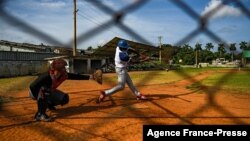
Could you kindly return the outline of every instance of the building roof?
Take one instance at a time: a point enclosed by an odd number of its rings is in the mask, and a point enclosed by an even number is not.
[[[19,43],[13,42],[2,40],[0,40],[0,45],[1,45],[17,48],[23,49],[34,50],[36,52],[52,52],[62,54],[66,54],[70,55],[74,53],[73,52],[72,48],[70,48],[59,46],[61,47],[57,46],[51,46],[42,44],[38,45],[27,43]],[[77,51],[80,52],[82,51],[78,49]]]
[[[112,57],[114,56],[118,41],[122,39],[123,38],[115,37],[114,38],[103,46],[97,49],[92,55],[97,56],[101,56],[108,57],[112,56]],[[128,42],[129,46],[136,50],[140,52],[150,52],[150,53],[154,52],[158,52],[159,50],[160,49],[154,46],[145,44],[132,41],[128,40],[125,40]]]
[[[34,50],[38,52],[40,52],[44,51],[45,47],[45,46],[40,45],[36,45],[27,43],[19,43],[13,42],[2,40],[0,40],[0,45],[4,45],[6,46],[18,48],[23,49],[27,49]]]

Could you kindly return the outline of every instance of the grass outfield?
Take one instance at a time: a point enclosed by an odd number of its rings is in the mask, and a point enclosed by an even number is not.
[[[187,68],[185,69],[177,70],[166,72],[168,71],[142,71],[136,72],[138,71],[130,72],[129,73],[130,75],[132,80],[135,84],[136,85],[145,85],[160,84],[171,83],[179,80],[186,79],[193,76],[197,75],[203,72],[207,71],[207,69],[199,69],[191,68]],[[105,77],[104,78],[104,83],[110,83],[108,82],[116,83],[117,81],[117,76],[113,74],[109,74]]]
[[[217,73],[215,73],[207,78],[198,83],[194,83],[191,85],[186,87],[186,88],[191,89],[198,89],[202,86],[201,85],[205,86],[209,88],[215,87],[220,89],[225,90],[232,93],[243,94],[250,94],[249,88],[250,86],[250,72],[249,70],[232,72],[232,73],[220,71],[224,69],[221,69],[217,71],[214,69],[210,69],[213,70]]]
[[[33,79],[34,80],[37,77],[35,76],[22,76],[22,77],[6,78],[1,78],[0,81],[0,94],[6,95],[5,94],[7,93],[14,92],[26,89],[30,86],[29,85]]]
[[[28,88],[30,83],[37,77],[35,76],[21,76],[23,77],[7,78],[1,78],[0,81],[0,105],[1,107],[1,103],[6,102],[12,101],[11,100],[12,98],[11,93],[14,93]]]
[[[217,72],[210,76],[206,79],[201,82],[201,84],[210,87],[215,86],[221,79],[225,80],[220,84],[220,88],[234,92],[245,94],[246,93],[250,94],[249,90],[250,84],[250,76],[249,78],[250,71],[241,71],[231,74],[227,77],[228,79],[223,78],[226,72],[220,71],[216,71],[219,69],[209,68],[198,69],[192,68],[185,68],[185,69],[170,71],[169,72],[165,71],[149,71],[129,72],[132,79],[134,83],[138,86],[143,85],[162,84],[175,82],[179,80],[186,79],[193,76],[197,75],[201,73],[204,73],[209,70]],[[0,78],[0,101],[6,101],[6,97],[11,97],[10,93],[17,92],[28,88],[30,83],[37,77],[35,76],[22,76],[24,77],[8,78]],[[117,83],[117,77],[115,73],[108,74],[104,74],[104,83]],[[201,85],[196,83],[186,87],[192,89],[197,89]],[[223,70],[222,68],[218,70]]]
[[[250,94],[249,87],[250,89],[250,72],[242,71],[239,72],[230,74],[228,77],[225,78],[223,77],[227,74],[223,73],[219,72],[220,73],[215,73],[215,74],[202,81],[201,83],[206,86],[210,87],[214,86],[221,80],[223,80],[221,84],[220,82],[221,89],[222,89],[238,93],[244,94]]]

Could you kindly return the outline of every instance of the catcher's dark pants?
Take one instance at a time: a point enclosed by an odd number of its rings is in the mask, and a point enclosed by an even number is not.
[[[52,91],[45,89],[43,86],[40,90],[38,95],[37,98],[33,96],[35,95],[31,93],[31,90],[29,94],[32,99],[37,100],[38,113],[41,114],[45,114],[48,107],[49,106],[53,106],[62,105],[60,106],[67,104],[69,102],[69,98],[68,94],[66,94],[59,90],[54,90]]]

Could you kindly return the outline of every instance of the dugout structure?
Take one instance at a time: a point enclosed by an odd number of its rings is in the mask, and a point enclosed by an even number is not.
[[[44,59],[47,60],[49,64],[51,64],[53,60],[60,58],[64,59],[67,63],[67,64],[66,68],[67,72],[81,74],[92,74],[95,70],[101,66],[106,63],[106,59],[104,58],[91,57],[81,56],[61,56],[57,57],[48,58]]]

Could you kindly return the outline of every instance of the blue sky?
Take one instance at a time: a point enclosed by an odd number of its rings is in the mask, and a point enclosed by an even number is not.
[[[57,45],[63,45],[69,43],[73,37],[73,0],[4,0],[6,1],[1,8],[6,12],[25,22],[29,25],[51,37],[60,43],[60,44],[46,40],[30,32],[30,33],[24,32],[19,24],[10,24],[0,17],[0,40],[5,40],[38,44]],[[174,44],[178,42],[188,34],[196,29],[198,25],[197,21],[188,15],[185,11],[169,0],[150,0],[137,9],[130,12],[123,19],[123,23],[153,45],[158,45],[159,41],[157,37],[162,36],[162,43],[170,44]],[[228,43],[238,43],[242,41],[250,42],[250,17],[248,17],[233,3],[228,3],[210,18],[208,26],[209,29]],[[77,9],[79,10],[77,13],[77,35],[79,36],[109,21],[113,17],[99,9],[91,3],[84,0],[77,0]],[[116,36],[127,39],[141,42],[141,41],[125,32],[116,26],[112,26],[101,31],[100,31],[90,38],[78,43],[78,48],[84,49],[90,46],[96,47],[96,46],[104,44]],[[192,8],[198,15],[202,15],[221,3],[221,0],[183,0],[186,4]],[[138,0],[100,0],[100,2],[114,10],[117,11]],[[216,42],[202,33],[187,42],[192,45],[198,42],[204,44],[211,42],[215,43]],[[249,9],[250,9],[250,0],[240,0]]]

